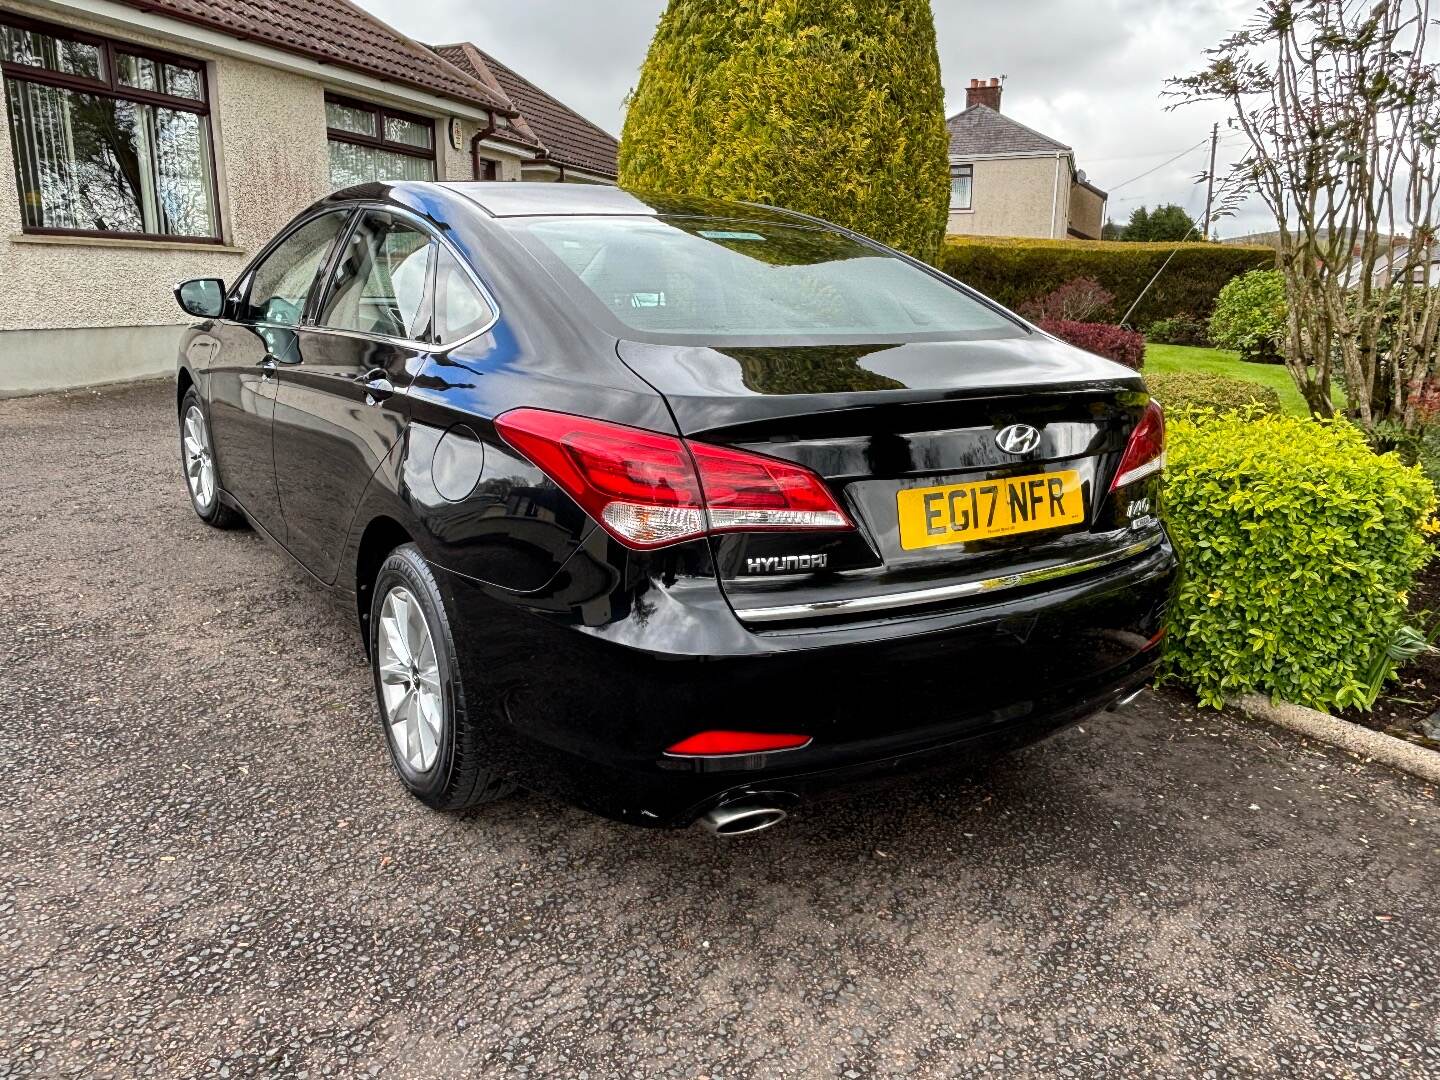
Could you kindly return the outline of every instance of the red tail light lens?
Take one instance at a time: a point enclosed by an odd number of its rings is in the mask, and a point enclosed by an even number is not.
[[[526,408],[509,411],[494,421],[501,436],[565,491],[620,542],[637,549],[656,548],[716,531],[767,529],[808,530],[854,528],[819,477],[802,467],[756,454],[684,440],[677,437],[561,413]]]
[[[755,753],[800,748],[811,742],[811,737],[805,735],[760,733],[713,730],[699,733],[668,747],[665,754],[677,756],[719,756]]]
[[[1131,435],[1110,490],[1114,491],[1163,470],[1165,461],[1164,448],[1164,421],[1162,409],[1158,403],[1152,400],[1147,406],[1140,420]]]

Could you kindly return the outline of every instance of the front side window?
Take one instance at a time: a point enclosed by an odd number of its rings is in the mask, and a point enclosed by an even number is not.
[[[789,343],[799,340],[936,340],[1014,336],[1024,332],[1011,318],[964,291],[889,253],[827,229],[700,217],[573,217],[500,219],[600,323],[614,322],[617,336],[676,343],[736,344]]]
[[[972,210],[973,184],[973,165],[957,165],[951,167],[951,179],[950,210]]]
[[[298,227],[265,256],[252,273],[242,318],[247,321],[283,326],[295,326],[299,324],[309,295],[321,267],[326,263],[335,242],[348,217],[348,211],[336,211],[323,214]]]
[[[356,101],[326,96],[326,109],[330,182],[337,189],[366,182],[435,179],[434,125],[431,120]]]
[[[416,341],[427,337],[431,331],[427,299],[430,263],[434,246],[427,234],[401,218],[383,211],[367,211],[350,235],[333,274],[318,321],[319,326]]]
[[[209,114],[203,66],[197,62],[0,14],[0,54],[23,227],[28,232],[76,232],[206,240],[219,239]]]

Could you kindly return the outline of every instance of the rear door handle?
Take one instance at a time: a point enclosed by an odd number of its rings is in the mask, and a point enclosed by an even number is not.
[[[366,404],[374,406],[390,397],[396,392],[393,384],[388,378],[383,369],[375,369],[367,374],[364,386],[366,390]]]

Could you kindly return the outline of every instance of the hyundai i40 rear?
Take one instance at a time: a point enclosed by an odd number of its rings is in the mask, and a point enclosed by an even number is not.
[[[355,610],[371,666],[382,730],[400,781],[432,807],[458,810],[524,785],[627,823],[744,832],[774,824],[812,792],[877,775],[992,756],[1120,702],[1151,678],[1176,561],[1159,520],[1164,418],[1135,372],[1061,343],[934,269],[816,219],[768,207],[670,198],[581,185],[400,183],[343,190],[298,215],[234,282],[187,281],[176,297],[197,320],[182,339],[178,393],[182,460],[196,513],[216,527],[249,522]]]

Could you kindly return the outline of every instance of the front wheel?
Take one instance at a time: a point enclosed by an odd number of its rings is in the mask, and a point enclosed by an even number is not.
[[[197,391],[193,387],[186,392],[180,406],[181,448],[182,463],[193,508],[202,521],[215,528],[233,528],[243,524],[243,516],[220,500],[218,476],[207,417]]]
[[[484,766],[479,746],[478,722],[472,718],[455,658],[455,645],[442,597],[429,566],[413,544],[405,544],[392,552],[381,566],[373,592],[369,624],[371,665],[382,720],[394,769],[406,787],[427,805],[444,810],[461,809],[498,799],[514,787]]]

